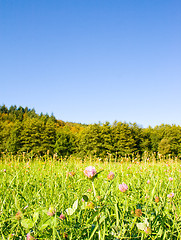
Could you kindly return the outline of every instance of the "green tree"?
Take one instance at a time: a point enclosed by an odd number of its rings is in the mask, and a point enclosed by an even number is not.
[[[181,128],[180,126],[172,125],[173,126],[169,126],[165,135],[166,137],[169,141],[170,147],[170,152],[173,153],[171,154],[175,156],[177,155],[181,155]]]
[[[44,152],[44,148],[42,144],[42,139],[41,135],[45,128],[44,127],[44,123],[40,119],[34,118],[28,118],[28,117],[24,119],[22,125],[23,128],[21,132],[21,136],[20,141],[21,139],[22,148],[19,150],[22,152],[28,152],[32,151],[36,153],[42,153]]]
[[[158,148],[159,153],[163,155],[165,155],[169,153],[170,153],[170,147],[169,140],[165,138],[163,138],[160,142]]]
[[[151,134],[153,130],[150,125],[148,128],[143,128],[141,134],[142,134],[141,139],[140,146],[142,154],[144,152],[151,152],[152,148]]]
[[[78,150],[81,155],[84,156],[89,155],[93,155],[100,156],[101,154],[101,134],[101,129],[100,124],[91,124],[83,130],[82,130],[80,135],[79,136],[79,146]]]
[[[62,127],[57,130],[57,135],[56,140],[57,138],[55,145],[55,150],[54,150],[58,155],[59,156],[63,156],[63,157],[67,155],[71,155],[71,154],[75,153],[76,145],[76,139],[75,135],[71,132],[69,127]]]
[[[8,109],[5,105],[1,105],[3,106],[0,106],[0,113],[6,113],[7,115],[8,111]]]
[[[55,145],[56,141],[56,132],[55,123],[51,120],[53,119],[48,119],[48,121],[44,124],[43,128],[43,132],[42,130],[40,138],[42,139],[41,146],[41,150],[42,152],[46,152],[48,149],[52,155],[54,152]]]
[[[116,124],[114,124],[112,131],[114,137],[113,138],[114,146],[113,144],[114,150],[118,155],[119,156],[123,156],[126,154],[130,154],[134,152],[136,148],[136,141],[133,136],[132,128],[126,123],[119,122]]]
[[[21,148],[22,147],[21,144],[20,135],[21,137],[22,126],[20,121],[16,121],[13,125],[11,129],[10,135],[9,136],[7,140],[6,141],[6,145],[7,151],[12,152],[14,154],[16,154]]]
[[[100,130],[100,157],[104,157],[108,154],[112,154],[114,153],[113,142],[112,138],[113,138],[112,132],[112,128],[109,122],[107,122],[103,124],[100,128],[101,132]]]

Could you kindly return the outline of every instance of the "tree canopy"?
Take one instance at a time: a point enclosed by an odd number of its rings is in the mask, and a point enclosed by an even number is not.
[[[40,155],[44,154],[48,151],[52,154],[57,153],[57,155],[62,156],[78,155],[83,157],[90,155],[94,155],[101,158],[105,157],[109,154],[120,157],[129,154],[137,153],[142,154],[146,151],[151,153],[158,152],[163,155],[170,154],[174,156],[181,156],[181,126],[163,124],[155,127],[141,128],[135,123],[117,122],[115,121],[112,125],[108,122],[104,123],[92,124],[87,125],[78,123],[66,122],[62,120],[57,120],[53,115],[49,116],[48,114],[37,114],[34,109],[12,106],[9,109],[4,105],[0,107],[0,152],[8,151],[14,154],[24,152],[33,152]]]

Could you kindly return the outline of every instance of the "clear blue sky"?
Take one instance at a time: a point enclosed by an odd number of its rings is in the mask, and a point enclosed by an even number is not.
[[[159,125],[163,123],[181,125],[181,0],[68,0],[0,0],[0,105],[5,104],[8,108],[12,105],[34,108],[37,113],[53,113],[56,118],[65,121],[85,123],[95,123],[108,121],[113,124],[114,120],[120,121],[135,122],[144,127]]]

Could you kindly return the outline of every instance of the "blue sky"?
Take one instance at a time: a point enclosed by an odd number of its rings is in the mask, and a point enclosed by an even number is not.
[[[0,0],[0,105],[5,104],[8,108],[12,105],[34,108],[37,113],[53,113],[57,119],[88,124],[108,121],[112,124],[115,120],[125,122],[134,122],[144,127],[166,124],[174,124],[181,125],[181,1],[177,0],[84,0],[4,0]]]

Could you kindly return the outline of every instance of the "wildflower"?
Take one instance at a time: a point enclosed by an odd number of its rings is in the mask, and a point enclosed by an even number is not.
[[[110,172],[107,177],[108,180],[113,180],[114,176],[115,177],[114,173],[110,171]]]
[[[72,171],[70,172],[69,172],[65,175],[68,177],[73,177],[75,174],[76,173]]]
[[[11,234],[8,236],[8,240],[13,239],[15,234]]]
[[[98,201],[101,201],[101,196],[97,196]]]
[[[93,190],[89,189],[88,188],[87,192],[91,192]]]
[[[95,167],[89,166],[90,167],[86,167],[84,171],[85,176],[87,176],[89,178],[93,178],[97,173],[95,169]]]
[[[135,215],[138,217],[142,216],[142,210],[140,209],[136,209],[135,211]]]
[[[18,211],[15,216],[16,219],[19,220],[23,217],[21,216],[23,216],[21,211]]]
[[[148,179],[147,184],[150,184],[150,180],[149,181]]]
[[[160,200],[159,199],[159,197],[155,197],[155,201],[157,204]]]
[[[168,198],[173,198],[174,197],[174,193],[173,192],[167,195]]]
[[[26,240],[33,240],[36,239],[32,236],[31,235],[29,232],[26,237]]]
[[[94,203],[93,202],[89,202],[86,207],[89,209],[94,209]]]
[[[68,234],[64,232],[63,234],[63,238],[67,238],[68,236]]]
[[[173,178],[171,177],[169,177],[169,181],[173,181]]]
[[[6,172],[6,169],[5,169],[2,171]]]
[[[150,198],[150,196],[146,195],[145,198],[146,199]]]
[[[61,213],[62,214],[58,217],[62,220],[66,219],[65,218],[65,215]]]
[[[55,214],[56,210],[56,209],[53,208],[55,207],[50,207],[48,212],[46,213],[50,216],[53,216]]]
[[[124,183],[123,183],[119,185],[119,190],[122,192],[126,192],[128,190],[128,186]]]
[[[146,234],[151,234],[151,228],[150,227],[146,227],[144,230]]]

